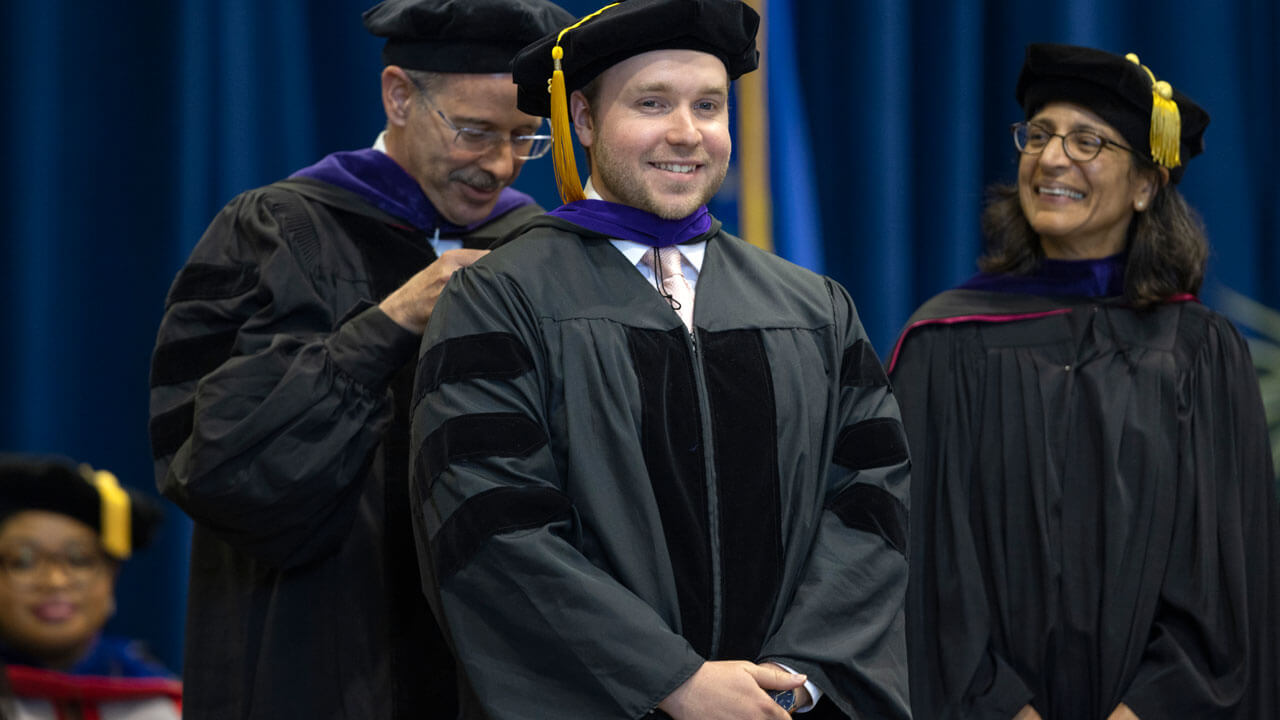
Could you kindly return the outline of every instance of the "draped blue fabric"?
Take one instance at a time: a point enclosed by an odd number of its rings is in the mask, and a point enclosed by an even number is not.
[[[380,41],[365,34],[358,15],[373,0],[146,0],[124,3],[42,2],[0,4],[3,63],[4,210],[0,246],[0,294],[6,337],[0,357],[0,449],[59,453],[109,469],[135,488],[154,487],[146,429],[149,357],[168,285],[213,214],[238,192],[288,175],[328,152],[369,146],[384,122],[378,87]],[[1272,0],[1169,0],[1022,2],[1011,0],[771,0],[771,28],[794,46],[795,72],[780,78],[771,101],[772,124],[795,135],[774,145],[776,245],[780,252],[833,276],[849,287],[876,347],[884,354],[908,314],[925,298],[971,275],[981,244],[977,226],[985,186],[1014,178],[1014,153],[1006,127],[1022,116],[1011,96],[1024,45],[1032,41],[1072,42],[1139,54],[1145,65],[1202,103],[1213,115],[1204,155],[1192,161],[1181,190],[1204,216],[1214,245],[1210,280],[1273,306],[1280,305],[1280,221],[1280,186],[1270,176],[1280,153],[1275,127],[1280,104],[1280,12]],[[168,665],[179,665],[189,528],[171,505],[162,537],[125,566],[112,632],[145,638]],[[518,186],[547,206],[558,205],[548,160],[528,164]],[[597,1],[565,0],[562,5],[578,16],[595,9]],[[729,197],[711,207],[733,230]],[[816,228],[821,245],[804,250],[803,227]]]
[[[795,32],[797,8],[803,4],[801,0],[767,0],[764,17],[766,32],[767,103],[770,149],[769,160],[773,201],[773,247],[779,255],[819,273],[826,271],[813,156],[813,144],[809,133],[800,131],[809,127],[809,109],[800,75],[799,60],[801,52]]]

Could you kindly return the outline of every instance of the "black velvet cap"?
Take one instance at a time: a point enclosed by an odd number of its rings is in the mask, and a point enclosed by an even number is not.
[[[1089,109],[1115,128],[1135,151],[1147,158],[1152,158],[1151,132],[1154,100],[1152,78],[1144,68],[1123,56],[1087,47],[1044,43],[1029,44],[1014,95],[1028,119],[1050,102],[1069,102]],[[1203,151],[1203,135],[1209,122],[1208,113],[1174,86],[1171,99],[1176,103],[1181,124],[1178,146],[1181,163],[1169,169],[1171,183],[1178,183],[1184,171],[1186,161]]]
[[[363,24],[373,35],[388,38],[382,53],[383,64],[430,72],[490,74],[510,72],[511,60],[520,49],[547,33],[574,22],[571,14],[548,0],[385,0],[363,13]]]
[[[112,475],[93,470],[86,465],[76,466],[62,459],[32,457],[17,455],[0,455],[0,523],[19,512],[30,510],[41,510],[65,515],[88,525],[99,535],[108,554],[118,559],[126,559],[133,549],[145,546],[151,540],[163,514],[157,503],[145,495],[119,487]],[[111,504],[103,497],[113,489],[104,490],[95,479],[100,475],[108,476],[107,485],[127,498],[128,533],[122,546],[115,545],[104,535],[104,503]]]
[[[760,19],[756,12],[740,0],[624,0],[566,33],[560,43],[564,54],[561,62],[567,94],[579,89],[610,67],[629,58],[649,51],[669,49],[689,49],[713,54],[724,63],[731,81],[757,68],[759,59],[755,39]],[[557,30],[520,51],[513,62],[512,73],[518,88],[517,105],[522,112],[550,117],[548,82],[553,72],[552,49],[557,43]]]

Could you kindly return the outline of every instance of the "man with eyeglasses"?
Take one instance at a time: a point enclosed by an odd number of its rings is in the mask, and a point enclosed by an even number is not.
[[[549,137],[541,119],[518,111],[509,63],[520,47],[573,19],[547,0],[387,0],[364,13],[365,28],[386,40],[380,93],[388,124],[373,148],[332,154],[286,179],[238,196],[215,218],[171,288],[152,363],[151,435],[159,488],[195,520],[185,656],[187,719],[388,718],[453,717],[457,697],[451,659],[422,594],[407,507],[407,414],[412,398],[413,357],[438,294],[454,271],[475,261],[489,244],[541,211],[528,196],[510,189],[524,162],[546,154]]]

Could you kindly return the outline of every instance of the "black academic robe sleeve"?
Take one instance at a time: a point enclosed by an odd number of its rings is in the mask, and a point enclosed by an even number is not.
[[[288,239],[277,191],[259,190],[238,197],[214,219],[171,288],[152,363],[152,437],[159,488],[194,519],[229,544],[277,567],[301,564],[334,550],[350,528],[370,451],[379,441],[392,415],[388,385],[393,373],[411,359],[419,339],[372,306],[360,311],[359,297],[338,291],[361,274],[358,259],[340,254],[350,243],[326,242],[325,234],[342,231],[313,217],[325,256],[318,272],[306,268]]]
[[[833,288],[834,313],[846,343],[840,370],[840,398],[829,426],[838,434],[826,484],[826,497],[820,527],[795,597],[775,634],[764,644],[763,655],[803,673],[835,704],[852,718],[910,718],[907,687],[904,603],[907,579],[907,556],[909,461],[896,399],[846,292]]]
[[[1137,673],[1123,700],[1143,720],[1163,718],[1275,718],[1276,668],[1274,664],[1276,637],[1276,507],[1268,431],[1254,370],[1246,344],[1227,320],[1215,316],[1202,335],[1188,345],[1192,351],[1180,380],[1178,416],[1178,465],[1176,514],[1168,567],[1161,586],[1154,625]]]

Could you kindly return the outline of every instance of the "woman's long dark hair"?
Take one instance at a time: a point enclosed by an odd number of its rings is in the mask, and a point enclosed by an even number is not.
[[[1137,307],[1148,307],[1183,293],[1197,294],[1202,283],[1208,255],[1208,244],[1203,223],[1174,185],[1168,184],[1158,189],[1148,210],[1136,213],[1129,229],[1125,290],[1126,301]],[[1039,238],[1023,214],[1017,186],[1000,184],[988,189],[986,206],[982,216],[982,228],[987,250],[977,263],[983,272],[1022,275],[1033,273],[1045,257]],[[1135,156],[1133,173],[1157,172],[1153,163]]]

